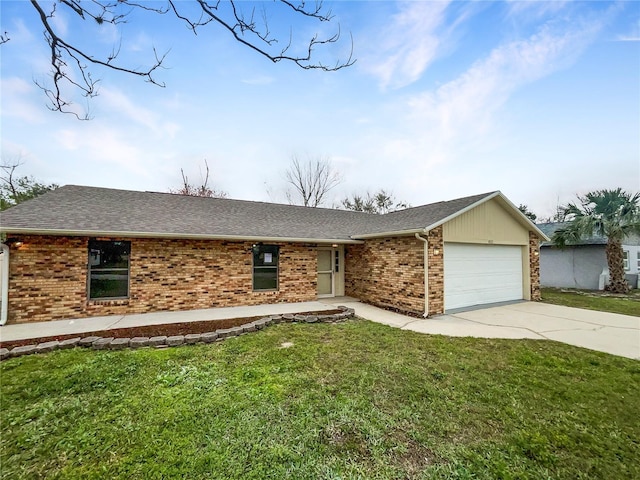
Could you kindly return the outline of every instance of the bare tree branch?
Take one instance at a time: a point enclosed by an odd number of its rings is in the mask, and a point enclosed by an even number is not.
[[[169,189],[170,193],[193,196],[208,197],[221,198],[225,198],[229,195],[225,191],[216,189],[209,186],[209,178],[210,172],[206,158],[204,161],[206,172],[206,174],[203,179],[201,171],[201,178],[202,180],[200,185],[191,184],[183,169],[181,167],[182,187],[175,189]]]
[[[339,172],[334,170],[329,160],[321,158],[309,159],[303,165],[295,154],[292,158],[291,165],[285,174],[286,181],[294,188],[285,193],[290,204],[299,204],[312,207],[317,207],[325,201],[328,192],[343,181]]]
[[[257,15],[253,7],[249,13],[244,12],[242,2],[235,0],[218,1],[206,0],[195,0],[191,2],[168,0],[166,6],[159,8],[138,0],[55,0],[51,2],[40,0],[30,0],[44,28],[44,38],[50,48],[51,82],[34,80],[47,96],[50,110],[73,114],[83,120],[90,119],[88,113],[79,114],[70,99],[75,91],[89,99],[98,95],[98,80],[92,75],[90,67],[104,68],[140,77],[148,82],[161,87],[166,85],[155,78],[158,69],[163,68],[168,52],[160,53],[154,48],[152,63],[148,68],[132,67],[122,64],[118,60],[122,45],[120,40],[109,54],[89,51],[87,46],[70,41],[56,26],[53,20],[59,7],[71,13],[76,20],[95,23],[98,27],[105,24],[118,25],[127,23],[129,15],[134,11],[150,14],[171,14],[186,25],[196,36],[198,29],[210,23],[215,23],[242,44],[275,63],[282,61],[292,62],[304,69],[319,69],[325,71],[335,71],[353,65],[353,41],[351,37],[351,51],[347,60],[337,60],[332,66],[312,59],[316,49],[339,41],[341,36],[340,25],[334,34],[322,39],[317,33],[307,40],[305,47],[293,53],[294,37],[292,28],[285,45],[278,46],[279,39],[271,31],[266,10]],[[325,12],[322,1],[313,2],[312,6],[303,1],[279,0],[278,3],[294,14],[321,22],[332,22],[333,16],[330,10]],[[8,42],[9,38],[6,32],[0,38],[0,44]]]

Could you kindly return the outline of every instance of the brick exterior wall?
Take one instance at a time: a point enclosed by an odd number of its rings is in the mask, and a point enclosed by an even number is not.
[[[105,315],[184,310],[204,308],[309,301],[317,298],[317,254],[315,245],[280,243],[279,276],[279,290],[271,292],[252,292],[252,242],[237,242],[198,240],[179,240],[114,238],[108,240],[131,240],[130,273],[130,297],[122,300],[87,300],[88,237],[21,236],[11,238],[25,243],[20,248],[10,247],[9,323],[18,323]]]
[[[353,297],[373,305],[421,316],[424,312],[424,243],[412,236],[408,237],[393,237],[367,240],[364,244],[348,245],[345,252],[345,295]]]
[[[440,226],[428,232],[428,264],[429,312],[429,316],[444,314],[444,253],[443,230],[442,226]],[[438,254],[434,253],[438,249]]]
[[[529,232],[529,251],[530,273],[531,299],[533,301],[538,301],[541,299],[540,288],[540,262],[539,249],[540,241],[537,235],[533,232]]]

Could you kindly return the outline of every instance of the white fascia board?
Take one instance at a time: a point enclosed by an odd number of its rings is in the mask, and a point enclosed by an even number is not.
[[[110,231],[39,229],[10,227],[0,229],[0,233],[11,234],[38,235],[69,236],[102,237],[156,238],[163,239],[178,239],[211,240],[246,241],[306,243],[339,244],[360,244],[364,242],[351,239],[313,238],[281,237],[253,236],[216,235],[202,234],[188,234],[122,231]]]
[[[517,215],[533,229],[535,233],[539,235],[543,241],[550,241],[550,238],[536,226],[536,224],[528,218],[525,214],[521,212],[519,208],[512,203],[509,199],[500,192],[498,192],[501,200],[508,204],[515,213]]]
[[[417,229],[405,230],[398,231],[394,231],[375,233],[358,235],[354,235],[350,238],[357,240],[364,240],[369,239],[386,237],[395,236],[408,236],[413,235],[416,233],[421,233],[425,230],[421,228]],[[363,243],[358,241],[357,243]]]
[[[498,190],[477,201],[460,210],[424,228],[424,234],[435,228],[446,223],[454,218],[467,212],[471,210],[481,204],[499,195],[500,193]]]
[[[426,227],[423,231],[426,233],[435,228],[461,215],[494,198],[499,198],[506,203],[519,218],[544,241],[550,241],[550,239],[503,194],[499,191],[496,191],[460,210]]]

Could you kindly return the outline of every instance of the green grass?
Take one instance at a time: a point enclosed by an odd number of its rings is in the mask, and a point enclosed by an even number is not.
[[[0,363],[1,395],[0,477],[4,479],[43,478],[201,479],[218,478],[241,479],[384,479],[425,478],[452,479],[640,479],[640,362],[552,342],[453,338],[418,334],[360,320],[340,324],[283,324],[221,343],[177,348],[115,351],[67,350],[6,360]],[[293,342],[291,348],[281,348],[282,342]]]
[[[640,290],[632,290],[628,295],[612,295],[605,292],[570,289],[541,288],[542,302],[553,304],[621,314],[640,316]]]

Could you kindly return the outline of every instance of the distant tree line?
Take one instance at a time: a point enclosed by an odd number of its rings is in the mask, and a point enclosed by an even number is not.
[[[1,172],[0,177],[0,211],[6,209],[47,192],[59,187],[55,184],[46,184],[38,182],[33,176],[22,176],[16,175],[16,171],[23,163],[18,160],[1,163],[0,168]]]

